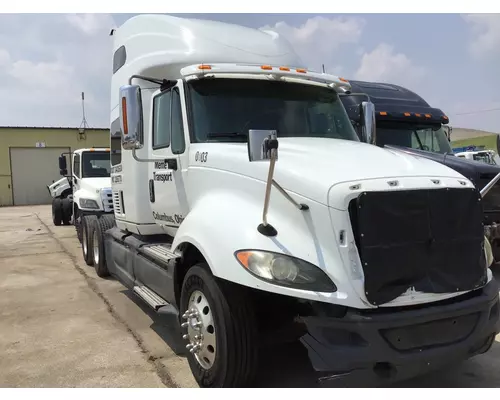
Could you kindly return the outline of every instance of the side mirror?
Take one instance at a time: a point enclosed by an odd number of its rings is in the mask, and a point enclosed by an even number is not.
[[[273,157],[275,161],[278,157],[278,147],[277,132],[274,130],[249,130],[248,140],[247,144],[248,148],[249,162],[260,161],[270,161]]]
[[[66,158],[64,155],[60,155],[58,161],[59,161],[59,165],[60,175],[62,176],[66,176],[67,174],[67,163]]]
[[[67,164],[66,157],[64,155],[60,155],[58,160],[59,162],[59,169],[67,169]]]
[[[124,150],[140,149],[143,145],[143,119],[142,108],[141,91],[139,85],[127,85],[120,87],[120,120],[121,130],[122,146]]]
[[[376,128],[375,107],[373,103],[369,101],[365,101],[361,103],[362,119],[362,141],[369,144],[375,144],[376,132]]]

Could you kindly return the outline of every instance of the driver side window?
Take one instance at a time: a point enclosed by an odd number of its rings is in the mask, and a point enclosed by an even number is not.
[[[156,96],[153,101],[153,137],[152,144],[154,149],[166,148],[170,146],[171,134],[171,103],[172,91],[169,90]]]
[[[80,178],[80,155],[75,153],[74,158],[73,173],[76,177]]]

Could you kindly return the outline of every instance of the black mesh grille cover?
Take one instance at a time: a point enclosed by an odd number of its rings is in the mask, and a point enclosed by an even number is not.
[[[418,291],[430,293],[441,293],[471,290],[486,284],[487,274],[483,244],[482,207],[479,192],[475,189],[451,189],[413,190],[378,192],[365,192],[351,202],[350,215],[365,276],[365,290],[367,298],[375,306],[394,300],[412,286]]]

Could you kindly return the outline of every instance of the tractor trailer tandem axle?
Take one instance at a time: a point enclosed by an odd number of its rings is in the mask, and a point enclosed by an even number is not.
[[[91,261],[100,277],[113,275],[167,321],[178,332],[194,378],[200,387],[242,387],[254,384],[262,349],[287,341],[301,341],[321,384],[332,385],[339,379],[378,384],[406,378],[487,352],[499,330],[498,287],[486,262],[480,194],[468,178],[440,163],[360,142],[339,96],[351,89],[349,81],[333,75],[308,71],[287,42],[275,32],[221,23],[159,15],[139,15],[112,31],[114,46],[110,112],[111,149],[120,151],[112,160],[111,177],[113,214],[82,217],[88,229]],[[371,135],[375,129],[374,104],[364,101],[364,125]]]

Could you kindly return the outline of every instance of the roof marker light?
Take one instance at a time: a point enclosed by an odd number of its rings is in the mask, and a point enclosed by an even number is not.
[[[303,68],[298,68],[297,67],[296,72],[301,73],[307,73],[307,70]]]
[[[347,79],[340,77],[339,76],[339,80],[343,82],[348,83],[349,81]]]
[[[431,114],[425,114],[426,119],[427,118],[431,118]]]
[[[416,118],[417,117],[421,117],[421,114],[417,113],[415,113]]]
[[[263,65],[262,64],[261,69],[266,70],[272,70],[272,66],[268,65]]]
[[[281,66],[283,67],[279,67],[279,70],[284,71],[290,71],[290,69],[291,68],[287,67]]]
[[[210,65],[206,65],[202,64],[203,65],[199,65],[198,68],[198,69],[203,70],[211,70],[211,66]]]
[[[387,112],[383,111],[382,111],[378,114],[382,116],[387,116]]]
[[[405,111],[404,116],[408,117],[412,115],[410,114],[412,113],[406,112]]]

